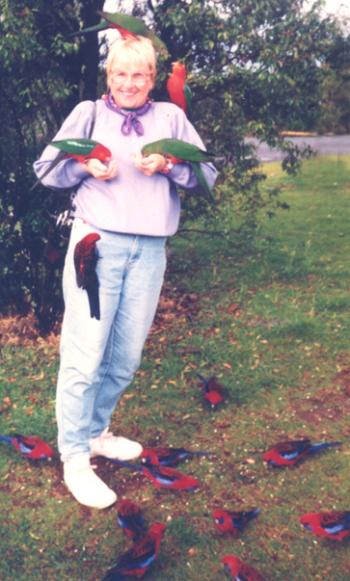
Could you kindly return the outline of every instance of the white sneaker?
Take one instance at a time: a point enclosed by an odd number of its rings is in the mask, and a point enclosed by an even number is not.
[[[141,454],[143,449],[142,445],[139,443],[120,436],[116,437],[106,428],[98,437],[90,440],[90,457],[99,456],[103,456],[112,459],[124,460],[124,461],[138,458]]]
[[[68,489],[74,497],[79,503],[93,508],[102,509],[106,508],[116,502],[117,498],[116,493],[107,486],[95,473],[92,468],[88,457],[82,456],[65,462],[63,467],[64,481]]]

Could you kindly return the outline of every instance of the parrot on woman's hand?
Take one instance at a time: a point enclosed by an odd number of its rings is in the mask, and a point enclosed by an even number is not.
[[[196,372],[197,377],[202,381],[201,385],[204,399],[207,404],[209,404],[210,408],[215,411],[217,410],[220,404],[222,404],[225,399],[226,394],[225,392],[225,388],[218,382],[214,376],[207,378],[200,374],[201,373]]]
[[[99,287],[99,283],[96,271],[96,268],[98,257],[96,246],[96,242],[100,239],[100,235],[96,233],[90,233],[77,243],[74,250],[74,262],[77,286],[87,291],[91,317],[100,320]]]
[[[108,460],[117,466],[124,467],[142,472],[145,477],[151,481],[155,488],[159,489],[178,490],[184,490],[189,491],[199,487],[199,482],[196,478],[187,475],[173,468],[159,465],[143,466],[138,464],[134,464],[127,461],[124,461],[113,459]]]
[[[133,38],[134,40],[138,36],[149,38],[157,49],[165,55],[163,56],[168,56],[168,51],[163,41],[152,32],[145,24],[142,19],[126,14],[116,12],[114,13],[102,11],[96,11],[101,17],[101,21],[97,24],[93,26],[85,28],[74,33],[70,36],[76,36],[91,32],[97,32],[109,29],[117,29],[123,39]]]
[[[185,162],[187,162],[191,165],[192,169],[196,176],[199,185],[209,201],[215,203],[212,191],[205,177],[200,165],[201,161],[203,163],[213,161],[214,157],[213,154],[194,145],[179,139],[171,138],[165,138],[147,144],[142,147],[141,152],[143,156],[147,156],[156,153],[160,154],[167,158],[174,164]]]
[[[140,507],[135,503],[127,499],[123,499],[118,503],[117,510],[117,521],[123,530],[127,537],[131,538],[134,542],[147,532],[147,528],[145,520]]]
[[[265,578],[255,569],[237,557],[233,555],[225,555],[221,560],[227,573],[231,574],[232,578],[238,581],[265,581]]]
[[[144,448],[140,457],[142,463],[147,466],[155,465],[170,466],[170,467],[177,466],[181,462],[189,458],[197,456],[207,456],[211,454],[203,451],[191,451],[184,448],[160,447],[156,447],[152,448]]]
[[[186,113],[190,116],[191,115],[192,93],[190,88],[186,81],[187,77],[187,73],[185,65],[177,60],[176,62],[172,63],[172,71],[168,78],[166,85],[167,91],[171,102],[177,105]]]
[[[100,143],[94,140],[82,138],[71,138],[62,140],[52,141],[48,144],[60,150],[59,153],[46,170],[34,184],[30,189],[31,192],[56,166],[60,162],[65,159],[73,159],[81,163],[85,163],[90,159],[97,159],[103,163],[108,164],[112,156],[111,151],[106,147]]]
[[[15,434],[11,435],[0,435],[0,441],[1,441],[13,446],[22,456],[32,460],[46,460],[54,456],[54,451],[50,445],[37,436],[26,436],[19,434]]]
[[[133,576],[139,578],[143,577],[154,563],[158,557],[161,542],[167,527],[161,523],[155,523],[149,528],[148,532],[125,553],[119,558],[114,566],[105,573],[102,581],[122,581]]]
[[[308,530],[315,534],[315,535],[334,540],[341,541],[350,535],[350,511],[324,511],[326,512],[312,513],[307,513],[300,517],[300,523]]]
[[[241,533],[248,523],[253,519],[261,512],[256,508],[249,511],[231,511],[223,509],[217,509],[213,510],[212,515],[214,522],[216,528],[222,533],[231,533],[235,535]]]
[[[263,454],[263,460],[269,465],[273,467],[278,467],[293,466],[303,459],[314,454],[331,447],[339,446],[342,442],[338,441],[330,442],[321,442],[312,444],[311,439],[304,439],[300,440],[294,440],[279,442],[273,446]]]

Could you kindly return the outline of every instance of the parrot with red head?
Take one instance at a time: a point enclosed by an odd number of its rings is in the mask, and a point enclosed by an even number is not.
[[[211,454],[203,451],[191,451],[184,448],[160,447],[156,447],[152,448],[144,448],[140,457],[142,463],[147,466],[155,465],[159,465],[171,467],[177,466],[178,464],[187,459],[197,456],[207,456]]]
[[[187,475],[173,468],[159,465],[142,466],[138,464],[134,464],[127,461],[115,460],[110,459],[109,461],[118,466],[128,468],[142,472],[145,477],[150,480],[156,489],[180,490],[191,491],[200,486],[199,482],[196,478]]]
[[[186,81],[187,77],[187,73],[185,65],[177,60],[176,62],[172,63],[172,71],[167,80],[166,87],[171,102],[179,106],[186,114],[191,115],[192,93],[190,88]]]
[[[225,388],[218,382],[214,376],[207,378],[200,374],[201,373],[196,372],[197,377],[201,380],[201,384],[203,395],[205,402],[209,405],[212,410],[217,410],[220,405],[224,402],[226,394],[225,392]]]
[[[141,150],[141,155],[146,156],[156,153],[161,154],[174,164],[186,162],[190,165],[197,179],[198,185],[201,191],[210,203],[215,203],[215,199],[212,190],[209,185],[201,167],[201,163],[212,162],[214,158],[213,154],[195,145],[179,139],[173,138],[164,138],[144,145]]]
[[[77,286],[87,291],[91,318],[100,319],[99,288],[99,283],[96,271],[96,268],[98,257],[96,246],[96,242],[100,239],[100,235],[96,233],[90,233],[77,243],[74,250],[74,262]]]
[[[154,45],[164,56],[168,56],[168,51],[163,41],[150,30],[141,19],[134,16],[116,12],[114,13],[102,11],[96,11],[101,17],[101,21],[97,24],[80,30],[72,34],[71,36],[77,36],[92,32],[98,32],[110,29],[116,29],[122,38],[126,39],[130,38],[134,39],[140,36],[145,37],[150,39]]]
[[[59,153],[46,170],[34,184],[30,189],[31,192],[58,164],[60,162],[65,159],[73,159],[81,163],[85,163],[90,159],[97,159],[107,165],[111,159],[112,155],[110,150],[102,144],[92,139],[78,138],[69,138],[63,140],[51,141],[49,145],[53,146],[59,150]]]
[[[103,581],[123,581],[133,576],[139,578],[143,577],[158,558],[161,542],[166,529],[165,525],[157,522],[152,525],[146,534],[142,537],[125,553],[118,559],[115,565],[107,571],[102,580]]]
[[[254,568],[237,557],[233,555],[225,555],[221,560],[224,566],[226,572],[230,574],[232,578],[238,581],[266,581],[264,577]]]
[[[324,442],[312,443],[310,439],[304,439],[300,440],[292,440],[280,442],[268,449],[263,455],[263,460],[269,465],[273,467],[278,467],[293,466],[302,460],[314,454],[332,447],[339,446],[342,442],[338,441],[330,442]]]
[[[46,460],[54,456],[54,451],[50,445],[37,436],[27,436],[19,434],[15,434],[11,435],[0,435],[0,441],[1,441],[13,446],[23,457],[33,460]]]
[[[215,527],[222,533],[230,533],[234,535],[237,535],[242,532],[248,523],[253,519],[261,512],[257,508],[247,511],[231,511],[223,509],[216,509],[212,511],[212,516],[214,520]]]
[[[128,538],[130,538],[134,541],[136,541],[147,532],[147,528],[145,520],[140,507],[135,503],[127,499],[123,499],[118,503],[117,510],[117,521]]]
[[[350,511],[324,511],[326,512],[306,513],[300,517],[300,523],[308,530],[317,536],[339,541],[343,540],[350,535]]]

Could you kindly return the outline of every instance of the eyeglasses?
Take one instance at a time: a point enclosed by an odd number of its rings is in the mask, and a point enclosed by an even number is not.
[[[150,77],[150,73],[136,73],[129,75],[124,72],[115,71],[110,73],[110,78],[114,83],[122,85],[123,84],[130,80],[133,85],[140,86],[146,84]]]

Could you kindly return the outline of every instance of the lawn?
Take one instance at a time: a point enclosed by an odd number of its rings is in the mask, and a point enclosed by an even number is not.
[[[237,248],[219,237],[176,238],[171,244],[168,276],[155,322],[145,352],[142,366],[114,416],[112,428],[142,441],[144,445],[170,445],[210,451],[211,457],[195,458],[178,468],[197,477],[201,485],[196,492],[157,491],[140,473],[116,467],[101,458],[96,460],[97,471],[120,496],[139,502],[148,522],[161,521],[168,525],[158,561],[147,578],[157,581],[219,581],[226,578],[220,560],[224,554],[234,553],[255,567],[270,581],[346,580],[350,578],[350,544],[319,539],[300,527],[299,518],[304,512],[350,508],[350,421],[350,157],[308,159],[297,178],[284,175],[277,164],[268,164],[266,187],[282,186],[281,199],[291,205],[289,210],[280,211],[277,217],[264,220],[254,249]],[[77,505],[63,485],[59,459],[37,465],[21,458],[12,448],[0,443],[0,505],[1,517],[0,576],[3,581],[54,580],[97,581],[129,545],[116,522],[116,507],[101,512]],[[19,333],[5,341],[1,351],[0,390],[1,433],[17,432],[39,435],[55,446],[54,404],[58,346],[56,338],[29,340]],[[316,441],[342,439],[343,445],[306,460],[294,468],[270,469],[262,462],[262,452],[281,439],[308,437]],[[210,513],[217,506],[239,511],[259,506],[261,513],[239,537],[222,536],[215,530]],[[217,377],[227,390],[225,404],[216,412],[208,410],[204,405],[196,372]]]

